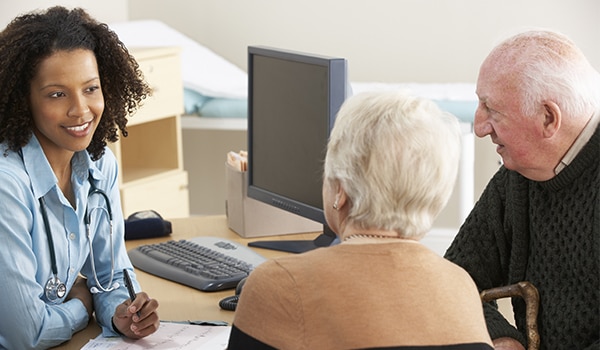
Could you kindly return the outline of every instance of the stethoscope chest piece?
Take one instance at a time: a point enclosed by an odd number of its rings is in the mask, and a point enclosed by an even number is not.
[[[45,293],[46,297],[49,301],[54,302],[58,301],[64,297],[66,293],[66,285],[60,281],[58,277],[54,275],[54,276],[50,277],[45,286]]]

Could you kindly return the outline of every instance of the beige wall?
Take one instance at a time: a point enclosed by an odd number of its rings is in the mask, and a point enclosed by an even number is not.
[[[600,25],[597,18],[600,13],[600,0],[503,0],[306,0],[302,1],[280,0],[105,0],[101,1],[81,0],[22,0],[14,1],[0,0],[0,27],[4,27],[14,16],[30,10],[60,4],[70,7],[83,7],[100,20],[107,23],[135,19],[159,19],[203,44],[245,70],[247,45],[259,44],[345,57],[349,60],[350,79],[355,81],[416,82],[475,82],[479,64],[495,43],[510,34],[533,26],[556,29],[568,35],[579,45],[595,67],[600,70]],[[475,197],[477,197],[498,164],[498,158],[489,139],[476,139]],[[227,141],[235,151],[243,144],[243,135],[237,135],[236,141]],[[184,139],[191,140],[192,136],[184,134]],[[192,199],[192,208],[196,202],[202,199]],[[193,162],[185,161],[186,165],[193,166]]]
[[[6,0],[0,0],[0,28],[4,28],[12,19],[18,15],[34,10],[41,9],[57,5],[62,5],[70,8],[77,7],[81,7],[85,9],[93,16],[99,20],[107,23],[127,20],[128,16],[128,5],[127,0],[104,0],[100,1],[82,0],[18,0],[14,1]]]
[[[597,20],[600,10],[600,1],[594,0],[508,0],[500,2],[493,0],[376,0],[368,2],[360,0],[309,0],[301,1],[279,0],[201,0],[197,1],[179,0],[99,0],[25,0],[13,1],[1,0],[0,5],[0,27],[4,27],[14,17],[22,13],[59,4],[69,7],[83,7],[99,20],[109,23],[128,19],[151,18],[159,19],[197,40],[241,67],[246,69],[246,46],[255,44],[270,45],[311,52],[342,56],[349,59],[351,79],[357,81],[427,82],[462,81],[474,82],[480,62],[495,42],[516,31],[533,26],[548,27],[562,31],[574,39],[596,67],[600,69],[600,25]]]
[[[342,56],[348,59],[350,77],[352,81],[437,82],[475,81],[480,62],[497,41],[513,33],[532,26],[552,28],[568,35],[579,45],[596,67],[600,70],[600,21],[600,0],[503,0],[306,0],[302,1],[280,0],[168,0],[129,0],[129,14],[131,19],[152,18],[161,20],[207,46],[242,68],[246,69],[246,46],[254,44],[268,45],[303,51]]]
[[[344,57],[348,59],[350,79],[355,81],[414,82],[475,82],[480,63],[495,43],[513,33],[532,27],[552,28],[568,35],[579,45],[595,67],[600,69],[600,26],[597,18],[600,13],[600,0],[503,0],[307,0],[301,1],[279,0],[171,0],[167,2],[159,0],[129,0],[129,19],[159,19],[201,43],[240,67],[246,70],[247,46],[259,44]],[[497,168],[499,159],[492,144],[487,139],[476,139],[474,193],[477,198]],[[197,209],[201,212],[223,211],[222,201],[207,204],[203,196],[192,196],[191,210]],[[192,176],[190,190],[205,194],[210,193],[209,184],[192,184],[198,177]],[[198,149],[192,140],[196,134],[184,132],[184,148],[189,145],[188,154]],[[186,167],[194,167],[193,156],[185,159]],[[228,140],[223,148],[237,150]],[[215,140],[209,134],[201,136],[206,140]],[[214,163],[220,167],[222,161],[219,157]],[[239,136],[236,144],[243,144]],[[200,178],[206,175],[197,171]]]

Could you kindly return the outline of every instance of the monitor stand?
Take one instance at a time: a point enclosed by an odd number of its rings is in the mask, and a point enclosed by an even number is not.
[[[293,253],[301,253],[315,249],[319,247],[327,247],[335,243],[337,237],[335,233],[330,229],[328,225],[323,225],[323,233],[318,236],[313,240],[288,240],[266,241],[257,241],[248,243],[248,246]]]

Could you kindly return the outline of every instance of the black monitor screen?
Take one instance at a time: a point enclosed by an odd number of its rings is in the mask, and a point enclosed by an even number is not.
[[[248,193],[250,197],[305,217],[325,224],[322,201],[322,171],[328,138],[337,113],[346,96],[347,73],[346,60],[342,59],[271,48],[250,46],[248,50],[249,100],[249,129],[249,182]]]

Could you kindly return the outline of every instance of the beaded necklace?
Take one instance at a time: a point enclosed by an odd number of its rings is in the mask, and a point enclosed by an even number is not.
[[[343,241],[347,241],[354,238],[366,238],[385,239],[393,239],[407,241],[415,241],[413,240],[399,237],[395,236],[391,236],[372,234],[353,234],[349,236],[348,236],[343,239]]]

